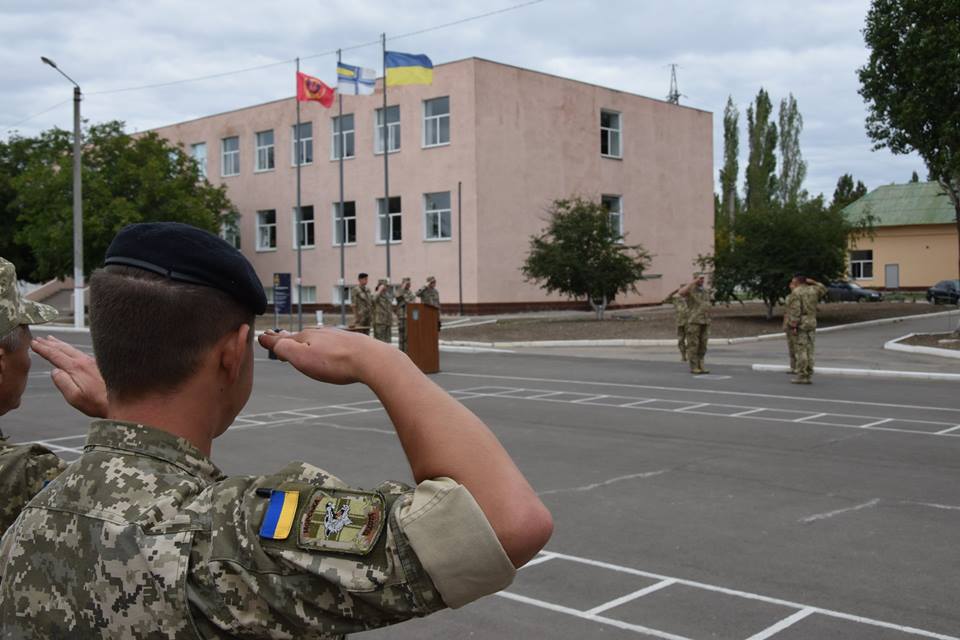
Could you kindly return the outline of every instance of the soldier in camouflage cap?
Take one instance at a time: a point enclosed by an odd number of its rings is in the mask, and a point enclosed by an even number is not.
[[[45,323],[56,318],[58,314],[54,308],[23,299],[18,292],[15,265],[0,257],[0,416],[19,407],[27,382],[31,364],[30,351],[31,334],[29,325]],[[0,430],[0,536],[9,527],[29,500],[43,487],[44,483],[55,477],[67,466],[58,456],[40,445],[11,445]]]
[[[12,637],[217,638],[233,637],[330,639],[464,604],[508,585],[516,570],[542,549],[552,530],[551,516],[495,437],[478,418],[425,377],[403,353],[365,335],[326,328],[260,336],[260,344],[312,379],[339,385],[362,382],[373,390],[390,416],[417,486],[386,482],[368,490],[353,488],[326,471],[299,461],[266,475],[226,477],[210,459],[212,440],[227,430],[250,396],[253,379],[252,322],[265,300],[243,273],[242,264],[222,265],[206,258],[211,246],[230,247],[211,233],[168,229],[153,240],[168,248],[147,259],[133,241],[120,256],[108,249],[108,266],[91,277],[91,328],[97,360],[106,386],[107,404],[92,412],[108,418],[92,423],[83,455],[31,503],[0,543],[0,628]]]
[[[422,303],[432,306],[440,310],[440,301],[439,292],[436,286],[436,278],[433,276],[429,276],[426,280],[426,285],[420,288],[415,294],[420,298]]]
[[[399,347],[401,351],[406,352],[408,343],[407,335],[407,305],[416,301],[416,296],[411,290],[411,279],[407,277],[402,278],[401,287],[396,296],[396,311],[398,329]]]
[[[375,338],[383,342],[391,343],[392,339],[392,306],[393,298],[388,279],[380,279],[375,290],[373,305],[372,324]]]

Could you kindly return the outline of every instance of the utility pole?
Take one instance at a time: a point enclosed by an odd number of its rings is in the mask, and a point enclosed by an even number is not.
[[[666,98],[668,102],[677,105],[679,105],[681,95],[678,88],[676,70],[679,65],[677,64],[670,64],[671,74],[670,91]]]

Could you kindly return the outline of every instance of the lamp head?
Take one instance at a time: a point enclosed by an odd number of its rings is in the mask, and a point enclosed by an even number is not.
[[[41,56],[41,58],[42,62],[56,69],[58,68],[55,62],[48,58],[44,56]]]

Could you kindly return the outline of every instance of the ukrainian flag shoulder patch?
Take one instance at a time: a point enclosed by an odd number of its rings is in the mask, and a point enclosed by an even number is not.
[[[277,540],[284,540],[288,538],[293,526],[299,500],[299,491],[271,490],[270,499],[261,526],[259,534],[261,538]]]

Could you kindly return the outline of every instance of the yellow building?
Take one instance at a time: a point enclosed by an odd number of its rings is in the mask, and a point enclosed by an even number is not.
[[[852,242],[848,257],[850,279],[865,287],[874,288],[923,290],[941,280],[957,278],[958,274],[958,236],[955,210],[950,200],[935,182],[917,183],[881,186],[846,207],[844,214],[849,220],[856,220],[868,213],[874,217],[874,238],[862,237]]]

